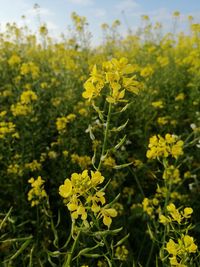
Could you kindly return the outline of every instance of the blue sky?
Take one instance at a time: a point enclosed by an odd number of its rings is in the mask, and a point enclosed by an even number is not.
[[[46,23],[52,36],[58,36],[62,32],[67,33],[67,28],[71,23],[70,14],[75,10],[79,15],[83,15],[87,17],[89,24],[89,28],[93,36],[93,42],[96,43],[100,40],[102,34],[101,32],[100,25],[105,22],[111,24],[115,19],[119,19],[123,23],[120,30],[122,34],[126,34],[127,28],[126,23],[132,30],[136,30],[139,25],[141,25],[141,15],[149,15],[149,16],[153,22],[159,21],[163,23],[168,31],[172,25],[171,17],[173,12],[177,10],[181,12],[181,16],[179,24],[179,29],[186,29],[186,22],[188,15],[192,15],[194,18],[196,23],[200,23],[200,0],[99,0],[40,0],[36,1],[30,0],[0,0],[0,20],[1,30],[4,30],[6,22],[15,22],[20,25],[24,23],[21,18],[22,14],[26,16],[26,24],[34,31],[38,25],[38,18],[36,13],[33,8],[35,3],[39,4],[41,21]]]

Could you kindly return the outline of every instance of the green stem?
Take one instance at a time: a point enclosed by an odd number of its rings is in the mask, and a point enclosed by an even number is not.
[[[152,242],[150,251],[146,265],[146,267],[149,267],[152,256],[154,248],[154,242]]]
[[[167,192],[164,205],[164,211],[166,216],[166,209],[169,202],[171,192],[172,186],[171,181],[168,186],[167,182],[165,182],[165,188],[167,188]],[[167,232],[167,227],[165,224],[164,232],[162,240],[163,247],[164,246]],[[164,164],[165,169],[169,168],[168,167],[168,162],[166,165]]]
[[[67,256],[67,260],[64,264],[63,267],[71,267],[72,256],[73,256],[77,243],[80,235],[81,231],[79,230],[73,244],[70,252],[68,252]]]
[[[109,107],[107,117],[106,124],[106,128],[104,132],[104,137],[102,149],[100,158],[99,163],[97,170],[100,170],[102,163],[102,159],[105,153],[106,149],[108,136],[109,128],[110,123],[111,115],[112,104],[110,103],[109,102]]]

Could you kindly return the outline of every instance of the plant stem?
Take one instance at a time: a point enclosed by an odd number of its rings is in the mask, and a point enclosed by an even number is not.
[[[73,257],[74,251],[75,249],[80,235],[81,231],[79,230],[76,237],[74,241],[70,252],[68,252],[67,256],[67,260],[64,264],[63,267],[70,267],[71,265],[72,255]]]
[[[101,167],[102,161],[102,159],[106,150],[108,135],[109,128],[111,115],[112,104],[110,102],[109,105],[107,117],[106,124],[106,128],[104,132],[104,137],[102,149],[100,158],[99,163],[97,170],[99,171]]]

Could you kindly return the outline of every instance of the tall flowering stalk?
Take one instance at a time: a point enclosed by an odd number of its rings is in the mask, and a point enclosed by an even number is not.
[[[96,171],[90,171],[86,169],[81,173],[73,173],[70,178],[67,178],[59,188],[59,194],[64,199],[64,203],[70,212],[72,221],[71,235],[74,239],[70,252],[68,252],[64,266],[65,267],[70,267],[72,262],[77,244],[81,234],[85,232],[90,235],[95,235],[95,231],[101,231],[101,219],[103,224],[110,229],[113,218],[117,216],[117,210],[111,206],[118,199],[119,195],[111,203],[107,203],[105,190],[108,184],[108,182],[103,188],[104,177],[100,172],[103,161],[104,161],[109,150],[107,145],[108,141],[112,115],[112,111],[119,103],[123,103],[127,104],[125,97],[126,92],[137,94],[142,86],[136,79],[136,75],[133,75],[134,69],[128,62],[127,58],[121,58],[120,60],[114,59],[111,60],[102,64],[101,68],[98,69],[96,64],[92,69],[89,79],[84,84],[85,91],[82,94],[83,98],[87,99],[91,104],[97,113],[104,126],[103,140],[98,164],[95,166],[95,154],[93,158],[93,165]],[[107,251],[105,255],[99,255],[99,257],[104,256],[109,265],[116,266],[114,258],[116,252],[111,248],[107,242],[107,238],[110,234],[120,232],[121,228],[120,229],[103,231],[102,236],[103,244],[97,242],[97,244],[91,251],[100,246],[105,246]],[[97,105],[98,99],[104,97],[105,95],[105,104],[108,103],[107,115],[104,114]],[[115,149],[118,149],[124,143],[125,137],[124,139],[116,145]],[[123,261],[127,256],[128,252],[123,246],[123,251],[126,251],[123,257]],[[119,131],[124,129],[127,124],[119,126]],[[125,167],[130,164],[126,164],[120,167]],[[93,133],[91,135],[93,140],[94,138]],[[74,227],[78,227],[76,232]],[[119,246],[117,252],[120,248]]]

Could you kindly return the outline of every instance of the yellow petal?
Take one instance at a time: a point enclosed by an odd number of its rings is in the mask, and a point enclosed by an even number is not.
[[[63,186],[62,184],[59,188],[59,194],[64,198],[66,198],[70,196],[72,191],[72,184],[70,180],[68,179],[66,179]]]

